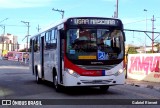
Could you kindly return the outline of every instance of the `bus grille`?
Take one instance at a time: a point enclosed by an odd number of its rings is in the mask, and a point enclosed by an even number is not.
[[[81,80],[82,83],[87,84],[107,84],[111,82],[112,82],[113,79],[108,79],[110,80]]]
[[[109,70],[115,67],[117,65],[110,65],[96,66],[88,66],[84,65],[86,66],[82,65],[77,65],[80,67],[86,70]]]

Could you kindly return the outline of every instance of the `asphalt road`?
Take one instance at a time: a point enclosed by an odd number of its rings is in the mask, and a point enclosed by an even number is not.
[[[5,61],[0,61],[0,99],[6,100],[9,99],[13,100],[18,99],[23,99],[25,102],[25,99],[31,99],[35,100],[42,99],[48,103],[53,104],[60,99],[64,99],[59,101],[62,102],[69,101],[70,105],[60,105],[63,103],[61,103],[57,105],[47,105],[37,106],[40,108],[45,108],[43,107],[52,108],[62,108],[60,107],[67,108],[112,108],[110,107],[119,108],[130,108],[134,107],[139,108],[144,106],[148,108],[153,108],[151,107],[157,108],[160,106],[158,105],[124,105],[122,104],[133,102],[139,99],[145,100],[152,99],[156,99],[160,100],[160,92],[157,91],[153,89],[137,87],[128,85],[124,85],[112,86],[109,89],[106,93],[101,92],[99,88],[93,87],[95,88],[72,88],[64,89],[64,91],[60,93],[57,93],[50,82],[43,82],[43,84],[37,84],[35,80],[35,78],[29,70],[28,66],[21,63],[10,61],[9,61],[3,60]],[[29,108],[25,105],[21,106],[9,106],[5,105],[7,106],[0,106],[0,107],[9,108],[15,108],[19,107],[22,108],[24,107]],[[77,100],[85,103],[89,103],[89,105],[83,105],[83,104],[79,102],[80,105],[76,105],[74,104],[78,101]],[[111,103],[112,105],[105,105],[101,102],[99,101],[106,101]],[[117,104],[117,100],[121,105],[115,105],[114,106],[114,100],[116,104]],[[36,106],[29,106],[29,107],[34,108],[38,107]],[[98,105],[94,105],[97,103],[102,103],[102,104]]]

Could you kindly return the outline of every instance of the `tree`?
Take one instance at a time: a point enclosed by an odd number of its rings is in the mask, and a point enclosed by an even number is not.
[[[136,49],[137,49],[137,46],[130,44],[129,44],[125,46],[125,53],[128,54],[134,54],[138,53]]]
[[[136,49],[136,47],[129,47],[127,53],[128,54],[137,54],[138,53]]]
[[[157,52],[160,53],[160,40],[156,40],[154,43],[156,44],[153,46],[157,47],[158,51],[157,49]]]

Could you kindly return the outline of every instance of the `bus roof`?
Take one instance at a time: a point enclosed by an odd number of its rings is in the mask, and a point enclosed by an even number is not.
[[[69,20],[70,19],[88,19],[86,18],[91,19],[108,19],[119,20],[121,23],[121,20],[116,18],[102,17],[70,17],[68,18],[62,19],[58,21],[55,23],[53,23],[43,29],[42,29],[37,33],[30,38],[32,38],[46,31],[59,25]]]

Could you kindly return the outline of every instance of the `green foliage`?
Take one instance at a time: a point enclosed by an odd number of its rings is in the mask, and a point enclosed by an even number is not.
[[[24,49],[19,50],[19,52],[26,52],[26,48]]]
[[[137,54],[136,48],[134,47],[129,47],[128,50],[128,54]]]
[[[19,50],[19,52],[26,52],[26,48]],[[30,52],[30,48],[29,47],[28,52]]]

